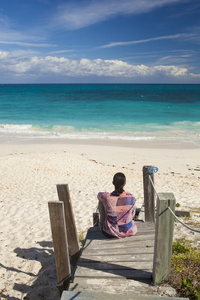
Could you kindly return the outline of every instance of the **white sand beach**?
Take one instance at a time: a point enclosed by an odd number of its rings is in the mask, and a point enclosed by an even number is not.
[[[188,210],[193,214],[190,221],[191,227],[200,228],[200,149],[192,144],[168,143],[141,142],[100,140],[82,140],[76,141],[53,139],[27,139],[13,138],[0,138],[0,207],[1,211],[0,224],[0,292],[2,292],[2,298],[7,297],[12,300],[21,299],[44,299],[52,300],[58,299],[58,292],[56,286],[56,273],[51,234],[48,207],[48,202],[58,200],[56,188],[56,184],[67,183],[69,186],[77,228],[79,234],[92,225],[92,214],[96,210],[97,202],[96,194],[100,191],[109,191],[113,190],[112,181],[113,175],[119,171],[124,173],[127,178],[126,190],[134,194],[137,200],[137,206],[141,207],[143,200],[143,186],[142,169],[144,165],[150,165],[157,166],[159,170],[155,175],[155,184],[157,192],[170,192],[174,193],[176,200],[180,205],[179,210]],[[195,245],[199,244],[200,234],[192,232],[176,222],[174,237],[184,237],[193,240]]]

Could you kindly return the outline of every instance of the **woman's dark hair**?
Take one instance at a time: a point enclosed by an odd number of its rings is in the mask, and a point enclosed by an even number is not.
[[[124,190],[123,187],[125,186],[126,182],[126,178],[124,174],[119,172],[120,173],[116,173],[113,178],[113,184],[115,187],[115,191],[116,191],[121,194]]]

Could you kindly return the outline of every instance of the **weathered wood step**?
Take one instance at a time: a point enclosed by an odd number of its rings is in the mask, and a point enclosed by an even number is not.
[[[140,280],[151,280],[152,274],[148,269],[143,269],[143,270],[127,268],[125,269],[109,269],[105,270],[93,269],[78,266],[76,270],[75,275],[76,278],[80,277],[95,278],[114,278],[112,277],[118,278],[123,277],[121,278]]]
[[[110,248],[110,247],[114,248],[118,247],[122,248],[133,247],[139,247],[143,245],[145,246],[152,245],[153,247],[154,243],[154,235],[147,235],[149,236],[144,235],[144,236],[137,238],[139,237],[135,237],[135,239],[129,239],[127,238],[128,241],[121,242],[121,238],[120,240],[116,240],[114,239],[111,241],[101,240],[92,240],[92,241],[87,239],[83,249],[85,249],[89,247],[91,250],[91,248],[95,249],[104,248]],[[103,241],[103,243],[101,242]]]
[[[134,249],[132,248],[142,248],[140,247],[146,248],[154,247],[154,240],[148,240],[148,239],[144,241],[140,241],[133,243],[134,242],[126,243],[122,244],[124,243],[118,244],[120,243],[114,243],[110,245],[105,243],[99,244],[91,243],[87,245],[87,243],[86,242],[86,246],[84,249],[85,251],[90,250],[96,251],[97,250],[107,250],[107,249],[115,251],[115,250],[120,249],[122,253],[125,250],[129,251],[129,248]],[[131,251],[134,252],[133,250]]]
[[[81,256],[80,260],[81,262],[81,259],[90,258],[98,261],[105,262],[128,262],[133,261],[131,262],[146,261],[153,261],[153,253],[133,254],[125,254],[127,253],[120,254],[116,255],[118,254],[112,255],[114,254],[106,255],[106,257],[103,253],[103,255],[88,255],[88,253],[85,254],[84,251]]]
[[[111,239],[106,239],[100,231],[97,232],[93,234],[95,235],[91,234],[86,237],[86,239],[88,243],[92,241],[93,243],[98,244],[102,244],[102,240],[104,240],[104,243],[109,245],[110,244],[116,243],[121,244],[133,243],[136,241],[142,241],[146,239],[154,239],[155,237],[155,233],[154,231],[150,231],[147,233],[143,232],[145,233],[141,235],[136,235],[122,239],[113,238]],[[85,244],[84,246],[86,246]]]
[[[145,226],[144,228],[140,227],[139,226],[138,231],[135,236],[139,236],[144,234],[145,233],[147,234],[155,232],[155,230],[154,226],[150,226],[150,227]],[[97,236],[98,238],[101,234],[101,230],[100,232],[99,227],[93,227],[88,230],[88,235],[94,238]],[[105,238],[103,235],[101,236]],[[126,239],[121,239],[124,240]],[[130,236],[129,238],[131,238]]]
[[[144,285],[142,294],[145,294],[146,289],[150,286],[152,278],[153,259],[154,249],[155,229],[153,223],[149,223],[137,222],[138,232],[136,235],[122,239],[115,238],[109,239],[104,236],[98,227],[93,227],[88,230],[86,237],[85,243],[76,267],[73,273],[73,281],[70,285],[69,290],[75,292],[95,292],[101,294],[102,290],[116,295],[120,293],[132,295],[138,290],[138,286]],[[106,295],[105,299],[109,299],[108,295]],[[141,295],[140,291],[137,295]]]
[[[74,280],[70,285],[70,286],[69,290],[73,291],[96,292],[98,293],[103,291],[107,293],[114,293],[118,294],[119,293],[123,293],[123,295],[130,294],[138,293],[139,294],[148,295],[148,293],[152,294],[155,290],[155,286],[149,285],[150,281],[150,279],[148,283],[140,281],[134,280],[129,280],[125,278],[121,277],[122,278],[117,277],[109,278],[89,278],[79,277],[74,279]]]
[[[134,295],[137,299],[136,295],[141,296],[141,295],[146,296],[159,295],[158,293],[164,296],[168,294],[162,294],[167,292],[167,287],[158,287],[153,285],[149,282],[145,282],[136,280],[131,280],[123,278],[75,278],[74,282],[70,284],[70,291],[94,293],[98,293],[119,294],[124,294],[122,299],[126,299],[126,295]],[[169,286],[169,294],[168,296],[172,297],[173,296],[171,288]],[[175,294],[175,289],[174,292]]]
[[[113,262],[115,263],[107,262],[103,262],[95,260],[81,258],[79,261],[79,267],[85,267],[90,269],[99,270],[112,270],[132,268],[141,269],[145,269],[152,270],[153,265],[153,261],[135,262],[130,261],[128,262]]]
[[[108,294],[104,293],[82,292],[68,291],[64,291],[62,295],[61,300],[106,300],[120,300],[124,298],[124,295],[122,294]],[[167,297],[160,297],[152,295],[152,296],[126,295],[126,300],[158,300],[156,299],[165,300],[169,300],[169,298]],[[189,300],[189,298],[184,298],[170,297],[171,300],[180,300],[187,299]]]
[[[91,256],[105,255],[117,255],[121,254],[123,257],[123,253],[121,249],[122,248],[118,248],[112,249],[113,248],[107,249],[95,249],[95,252],[93,249],[88,248],[84,249],[84,251],[85,256],[87,254]],[[124,254],[131,254],[129,255],[138,254],[150,254],[154,253],[154,247],[150,247],[146,246],[142,248],[141,247],[137,248],[135,247],[131,247],[127,248]]]
[[[84,246],[82,250],[81,256],[77,264],[77,267],[74,271],[74,282],[84,278],[91,279],[95,278],[102,279],[114,279],[121,278],[121,280],[128,279],[136,280],[150,283],[152,276],[153,261],[154,245],[155,231],[153,223],[148,223],[138,222],[138,232],[136,235],[122,239],[112,238],[114,239],[109,239],[104,236],[103,235],[98,227],[92,227],[88,230]],[[137,234],[142,233],[144,234]]]

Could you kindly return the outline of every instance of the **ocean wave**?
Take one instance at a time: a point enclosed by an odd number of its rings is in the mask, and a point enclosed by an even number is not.
[[[7,136],[45,138],[55,138],[78,139],[101,139],[138,141],[141,140],[147,141],[150,140],[157,140],[164,141],[168,140],[186,142],[190,142],[197,145],[200,145],[200,122],[185,122],[175,122],[170,124],[170,126],[164,125],[148,124],[135,126],[135,131],[129,131],[123,130],[119,131],[101,131],[96,128],[91,129],[93,130],[79,129],[71,126],[51,125],[40,126],[36,126],[29,124],[0,124],[0,136]],[[143,131],[141,130],[143,127]]]
[[[28,135],[32,136],[37,135],[47,135],[51,133],[47,131],[43,131],[43,130],[33,126],[34,125],[28,124],[0,124],[0,134],[7,135]]]
[[[178,128],[188,130],[200,130],[200,122],[184,121],[180,122],[173,122],[171,123],[171,127],[176,128]]]
[[[32,125],[26,124],[27,125],[23,124],[21,125],[15,124],[0,124],[0,131],[3,132],[3,131],[12,132],[25,131],[30,129],[31,127],[32,129]]]

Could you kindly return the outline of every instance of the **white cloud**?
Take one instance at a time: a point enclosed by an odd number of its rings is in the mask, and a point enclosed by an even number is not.
[[[48,53],[51,54],[57,54],[66,53],[70,53],[74,51],[75,50],[59,50],[57,51],[52,51]]]
[[[0,44],[14,45],[25,46],[40,47],[53,47],[57,46],[55,44],[39,43],[30,43],[26,42],[14,41],[4,41],[0,40]]]
[[[14,75],[23,78],[33,78],[33,76],[40,78],[46,78],[58,75],[63,78],[72,77],[74,78],[79,77],[83,78],[92,76],[98,78],[98,77],[107,78],[122,78],[136,79],[140,78],[141,80],[151,78],[166,78],[171,79],[175,78],[182,79],[200,78],[200,74],[190,74],[188,69],[184,67],[171,65],[165,66],[166,65],[149,66],[141,64],[142,65],[133,65],[120,60],[105,60],[99,59],[91,60],[84,58],[80,60],[76,60],[68,59],[63,57],[49,56],[42,58],[37,56],[29,57],[25,57],[15,56],[11,53],[3,51],[5,52],[0,52],[0,73],[3,79],[6,73],[7,78]]]
[[[178,65],[182,65],[187,63],[191,61],[192,55],[188,54],[182,55],[181,54],[179,55],[175,54],[177,55],[168,55],[158,58],[156,62],[153,63],[158,65],[162,64],[164,64],[168,65],[173,64]]]
[[[197,35],[193,33],[181,33],[179,34],[170,35],[157,37],[146,39],[138,40],[134,41],[122,42],[115,42],[111,43],[98,47],[99,48],[109,48],[119,46],[124,46],[137,44],[150,42],[155,41],[161,40],[176,39],[188,39]]]
[[[94,1],[88,0],[86,1],[72,2],[65,5],[60,6],[55,17],[55,24],[65,26],[66,29],[76,29],[88,26],[108,19],[114,17],[118,15],[122,15],[135,14],[145,13],[157,8],[174,3],[183,1],[181,0],[126,0],[103,0],[99,1],[95,0]]]

